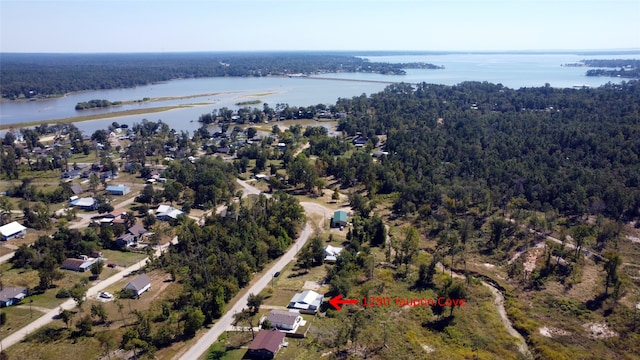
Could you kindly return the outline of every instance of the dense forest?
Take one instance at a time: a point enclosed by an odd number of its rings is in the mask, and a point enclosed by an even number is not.
[[[0,92],[3,98],[13,99],[45,97],[59,95],[75,91],[109,89],[131,87],[182,78],[269,76],[342,72],[367,72],[399,75],[404,73],[404,68],[421,68],[436,69],[441,67],[425,63],[394,64],[373,62],[353,56],[337,54],[295,53],[163,53],[156,54],[4,54],[0,59]]]
[[[395,84],[376,94],[338,100],[336,107],[350,115],[340,122],[339,129],[352,136],[360,133],[369,138],[372,147],[380,136],[386,136],[385,151],[389,153],[377,162],[364,154],[355,154],[349,158],[335,157],[336,140],[312,140],[310,150],[325,163],[328,174],[336,176],[346,188],[362,182],[373,193],[401,192],[396,202],[396,210],[401,213],[410,213],[425,207],[441,205],[445,195],[459,204],[480,203],[503,207],[510,199],[521,197],[531,209],[544,211],[554,209],[567,214],[601,214],[616,219],[631,219],[640,216],[640,128],[640,89],[636,81],[617,85],[610,85],[595,89],[574,90],[545,87],[515,90],[488,83],[468,82],[456,86]]]

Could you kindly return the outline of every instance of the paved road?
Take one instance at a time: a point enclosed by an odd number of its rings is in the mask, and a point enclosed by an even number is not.
[[[247,301],[249,294],[258,294],[268,285],[272,278],[272,272],[264,274],[258,281],[254,283],[244,295],[233,304],[221,318],[185,353],[178,359],[189,360],[197,359],[204,354],[217,339],[233,322],[235,313],[241,312],[243,308],[247,308]],[[312,232],[312,228],[308,222],[295,244],[278,260],[272,270],[277,272],[290,262],[295,256],[300,248],[305,244]]]
[[[272,271],[264,274],[246,291],[245,295],[238,299],[216,323],[185,353],[177,355],[174,359],[191,360],[200,358],[218,338],[232,323],[234,319],[234,314],[242,311],[242,309],[247,307],[248,294],[258,294],[268,285],[272,278]],[[304,245],[312,233],[313,229],[310,223],[307,223],[298,239],[290,249],[277,261],[273,267],[273,272],[278,271],[291,262],[298,252]],[[316,203],[306,202],[301,203],[307,215],[314,213],[324,215],[329,213],[333,210]],[[243,188],[244,196],[251,194],[257,195],[261,193],[260,190],[250,185],[245,181],[237,180],[238,184]],[[269,193],[264,195],[270,197]]]
[[[60,305],[60,307],[49,311],[45,314],[21,329],[1,340],[3,350],[24,339],[28,334],[32,333],[39,328],[53,321],[56,316],[60,313],[60,308],[68,310],[74,309],[76,306],[75,300],[69,299]],[[135,270],[138,270],[147,264],[148,257],[129,267],[100,282],[87,290],[86,296],[87,298],[95,296],[106,288],[119,281],[125,278],[126,275]],[[169,244],[166,244],[156,250],[156,256],[159,256],[168,248]]]

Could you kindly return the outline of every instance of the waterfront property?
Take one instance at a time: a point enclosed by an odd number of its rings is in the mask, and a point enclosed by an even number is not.
[[[16,221],[10,223],[0,227],[0,233],[3,241],[24,237],[26,233],[27,228],[20,224]]]

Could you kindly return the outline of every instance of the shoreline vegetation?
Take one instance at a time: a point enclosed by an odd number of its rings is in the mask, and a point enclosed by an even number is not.
[[[199,103],[197,104],[188,104],[168,106],[150,108],[140,109],[134,109],[107,113],[86,115],[54,119],[25,122],[5,124],[0,124],[0,130],[7,130],[17,128],[26,128],[44,124],[72,123],[105,119],[124,116],[149,114],[154,113],[163,112],[171,110],[196,106],[211,105],[214,103]]]
[[[136,100],[116,101],[112,102],[108,100],[91,100],[88,102],[81,102],[76,105],[75,110],[80,111],[85,110],[89,110],[97,108],[105,108],[116,107],[126,105],[131,105],[135,104],[157,102],[166,101],[179,100],[203,97],[210,96],[215,96],[223,94],[230,94],[235,92],[218,92],[216,93],[210,93],[190,95],[180,96],[174,96],[150,98],[146,97],[142,99]]]

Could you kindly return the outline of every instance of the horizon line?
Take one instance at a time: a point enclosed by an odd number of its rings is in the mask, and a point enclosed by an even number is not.
[[[38,54],[47,55],[97,55],[120,54],[186,54],[227,53],[348,53],[352,54],[357,53],[370,53],[392,54],[396,53],[411,54],[497,54],[520,53],[597,53],[627,52],[626,53],[640,52],[640,48],[612,48],[606,49],[531,49],[509,50],[327,50],[288,50],[284,49],[276,50],[191,50],[165,51],[79,51],[75,52],[65,51],[0,51],[0,54],[25,54],[34,55]]]

